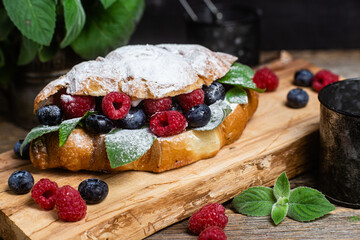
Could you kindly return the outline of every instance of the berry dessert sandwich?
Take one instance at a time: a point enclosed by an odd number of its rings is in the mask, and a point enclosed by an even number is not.
[[[254,113],[258,104],[258,96],[256,92],[263,92],[252,81],[254,73],[252,69],[239,63],[235,63],[236,57],[223,53],[213,52],[204,47],[196,45],[161,44],[163,45],[141,45],[121,47],[111,52],[104,58],[100,57],[93,61],[84,62],[75,66],[65,75],[51,82],[39,93],[34,102],[34,110],[41,125],[31,130],[23,142],[22,147],[30,142],[30,158],[33,165],[39,169],[56,168],[63,168],[73,171],[83,170],[110,172],[129,170],[138,170],[160,172],[180,167],[202,159],[215,156],[222,147],[235,141],[242,133],[248,121]]]

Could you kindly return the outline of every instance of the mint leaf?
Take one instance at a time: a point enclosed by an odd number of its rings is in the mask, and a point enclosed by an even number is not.
[[[276,225],[277,225],[286,217],[289,207],[288,203],[280,203],[276,202],[272,207],[271,214],[271,216],[275,224]]]
[[[41,62],[45,62],[48,61],[54,57],[57,51],[57,48],[55,43],[54,42],[49,46],[40,46],[39,50],[38,51],[38,55],[39,59]]]
[[[254,75],[254,71],[249,67],[245,65],[238,63],[234,63],[231,67],[228,73],[217,81],[224,84],[229,84],[235,86],[251,89],[258,92],[263,92],[266,90],[257,88],[255,83],[252,80]]]
[[[248,97],[246,91],[241,87],[235,87],[231,89],[226,93],[226,100],[231,103],[244,104],[248,103]]]
[[[48,126],[44,125],[42,126],[38,126],[32,129],[27,135],[22,144],[20,148],[20,154],[22,154],[23,149],[25,145],[29,143],[33,140],[45,134],[56,131],[59,129],[59,126]]]
[[[39,44],[49,46],[54,33],[56,16],[55,10],[56,4],[54,0],[15,0],[3,0],[3,3],[8,14],[11,20],[20,31],[23,35]]]
[[[116,0],[113,4],[106,9],[101,7],[88,9],[86,14],[87,20],[83,29],[80,34],[71,44],[72,47],[75,52],[82,57],[88,59],[93,59],[99,56],[103,56],[113,49],[124,45],[128,43],[130,37],[135,29],[135,27],[143,12],[145,4],[143,0]]]
[[[237,212],[247,215],[254,216],[267,216],[271,214],[272,207],[276,200],[274,196],[271,188],[265,187],[253,187],[249,188],[241,193],[240,195],[236,196],[232,202],[233,207],[235,208]]]
[[[314,189],[306,187],[298,187],[290,192],[288,216],[298,221],[310,221],[320,217],[332,211],[336,209],[325,197],[322,193]]]
[[[71,133],[81,120],[92,114],[97,113],[95,112],[87,111],[84,115],[83,117],[80,117],[66,120],[61,123],[59,127],[59,147],[62,147],[66,142]]]
[[[273,189],[274,193],[274,197],[275,195],[276,199],[279,199],[281,197],[289,198],[290,194],[290,185],[287,177],[285,172],[284,172],[278,177]]]
[[[63,48],[67,46],[73,42],[79,35],[85,24],[85,20],[86,18],[84,10],[80,0],[63,0],[62,2],[64,11],[64,15],[66,31],[66,35],[60,44],[60,47]]]
[[[211,105],[209,107],[211,111],[211,117],[209,123],[202,127],[195,128],[192,130],[199,131],[207,131],[215,129],[216,127],[220,125],[223,121],[231,112],[232,111],[230,105],[224,101],[220,100]]]
[[[100,0],[102,4],[105,9],[109,8],[116,0]]]
[[[143,129],[131,130],[120,129],[116,129],[105,135],[105,142],[107,154],[110,162],[111,167],[114,168],[125,165],[136,160],[145,154],[151,147],[156,138],[149,130],[147,127]]]
[[[22,36],[22,42],[21,46],[17,64],[20,65],[24,65],[30,63],[35,57],[40,46],[39,44],[29,39],[24,36]]]

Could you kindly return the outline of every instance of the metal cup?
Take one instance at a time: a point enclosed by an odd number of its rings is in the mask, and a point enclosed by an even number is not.
[[[319,186],[322,192],[328,197],[330,201],[342,206],[354,208],[360,208],[360,79],[349,79],[326,85],[319,93],[318,98],[321,104],[320,109],[320,142],[321,146],[319,172]]]

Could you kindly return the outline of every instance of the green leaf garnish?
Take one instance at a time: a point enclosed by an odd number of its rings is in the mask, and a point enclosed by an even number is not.
[[[233,207],[240,213],[251,216],[265,216],[270,214],[275,224],[277,225],[287,216],[298,221],[310,221],[320,217],[336,209],[325,197],[322,193],[314,189],[306,187],[299,187],[291,191],[288,179],[284,171],[278,178],[273,189],[261,186],[257,187],[252,187],[242,192],[240,195],[236,196],[232,202]]]
[[[248,103],[248,97],[246,91],[241,87],[235,87],[231,89],[226,93],[226,100],[231,103],[244,104]]]
[[[20,51],[17,63],[19,65],[24,65],[30,63],[35,57],[37,53],[40,46],[39,44],[29,39],[24,36],[22,36],[22,43],[20,49]]]
[[[105,135],[105,144],[107,153],[110,163],[111,167],[114,168],[125,165],[134,161],[145,154],[151,147],[156,138],[149,130],[148,127],[144,129],[129,130],[123,129],[116,129]]]
[[[211,105],[209,107],[211,111],[211,117],[209,123],[202,127],[195,128],[192,130],[201,131],[207,131],[215,129],[215,128],[221,124],[226,117],[230,114],[232,110],[229,104],[225,101],[220,100]]]
[[[270,215],[273,205],[276,201],[271,188],[265,187],[259,186],[261,187],[252,187],[242,192],[240,195],[236,196],[232,202],[232,206],[240,213],[251,216],[265,216]]]
[[[97,113],[95,112],[87,111],[84,115],[83,117],[75,118],[63,121],[60,125],[59,128],[59,147],[62,147],[66,142],[71,133],[74,129],[80,122],[83,119],[92,114]]]
[[[254,71],[249,67],[245,65],[238,63],[234,63],[231,67],[228,73],[217,81],[224,84],[228,84],[245,88],[251,89],[258,92],[263,92],[266,90],[257,88],[255,83],[252,80],[254,75]]]
[[[105,9],[109,8],[116,0],[100,0],[101,2],[101,3]]]
[[[22,154],[23,149],[25,145],[29,143],[33,140],[39,137],[40,137],[45,134],[56,131],[59,129],[59,126],[49,126],[43,125],[45,126],[38,126],[32,129],[27,135],[22,144],[20,148],[20,154]]]
[[[298,221],[310,221],[320,217],[332,211],[336,209],[325,197],[322,193],[314,189],[306,187],[299,187],[291,191],[289,201],[289,207],[288,216]]]
[[[60,2],[62,2],[64,9],[64,16],[66,31],[66,35],[62,41],[60,45],[61,49],[67,46],[73,42],[79,35],[85,24],[85,20],[86,18],[84,10],[82,4],[80,0],[64,0]]]
[[[275,195],[276,199],[279,199],[280,197],[284,197],[288,199],[290,195],[290,185],[287,177],[285,172],[284,172],[278,177],[273,189],[274,193],[274,197]]]
[[[289,207],[288,203],[280,203],[276,202],[272,207],[271,213],[271,217],[276,225],[277,225],[286,217]]]

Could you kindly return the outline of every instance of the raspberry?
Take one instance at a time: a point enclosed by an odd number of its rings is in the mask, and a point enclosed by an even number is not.
[[[150,120],[150,129],[155,135],[160,136],[170,136],[175,135],[184,131],[187,126],[187,123],[185,118],[180,112],[176,111],[164,111],[162,112],[158,112],[153,115]]]
[[[178,102],[182,108],[185,112],[189,110],[192,107],[204,103],[204,92],[202,89],[198,89],[188,93],[179,95],[177,98]]]
[[[169,97],[164,97],[166,98],[156,99],[146,99],[143,101],[144,107],[144,109],[147,115],[150,116],[156,113],[156,112],[167,111],[171,108],[172,104],[172,99]]]
[[[223,229],[226,225],[228,221],[228,219],[226,215],[225,216],[225,211],[224,207],[220,204],[216,203],[212,203],[206,205],[192,215],[189,220],[189,230],[196,234],[198,234],[206,228],[212,226],[217,226]]]
[[[72,118],[82,117],[87,111],[93,111],[95,108],[95,98],[91,96],[70,95],[66,94],[62,94],[60,97],[60,105],[64,113],[65,118],[69,119]]]
[[[117,92],[110,92],[103,98],[102,103],[102,109],[104,114],[108,117],[113,120],[123,119],[127,114],[129,111],[131,106],[131,102],[130,97],[123,93]]]
[[[199,234],[198,240],[225,240],[227,239],[226,235],[222,229],[222,228],[215,226],[212,226],[208,227]]]
[[[279,84],[279,80],[278,78],[273,71],[266,67],[260,68],[262,69],[257,70],[253,78],[253,82],[255,83],[258,88],[262,88],[262,89],[266,88],[266,91],[273,91],[277,88]]]
[[[58,189],[58,186],[56,182],[51,181],[47,178],[43,178],[38,181],[33,187],[31,191],[31,196],[36,203],[42,208],[46,210],[50,210],[54,208],[56,200],[56,193]]]
[[[66,221],[73,222],[78,221],[84,218],[86,214],[87,207],[85,202],[81,197],[80,193],[75,189],[68,185],[66,185],[60,188],[59,188],[56,194],[56,207],[58,211],[58,216],[61,220]]]
[[[315,76],[313,77],[312,82],[312,86],[314,90],[318,92],[325,86],[331,83],[336,82],[339,80],[339,76],[327,70],[322,70],[318,72],[317,72]]]

